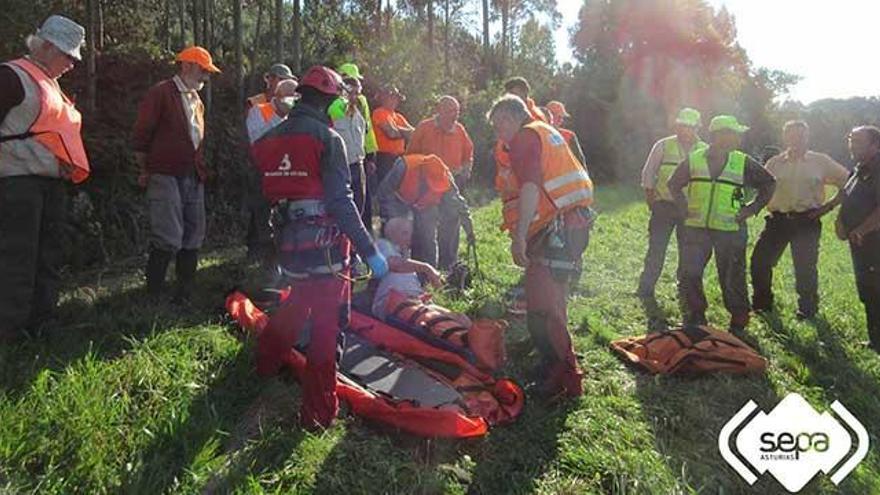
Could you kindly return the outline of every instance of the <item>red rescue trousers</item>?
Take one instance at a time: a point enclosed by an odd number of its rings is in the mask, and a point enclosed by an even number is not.
[[[306,427],[329,427],[338,412],[338,399],[335,392],[336,384],[336,345],[340,329],[348,325],[350,313],[350,282],[334,276],[320,276],[292,282],[291,298],[273,316],[258,339],[257,371],[262,376],[270,376],[278,373],[287,355],[296,343],[307,322],[311,322],[310,337],[306,353],[307,365],[301,380],[302,398],[300,421]]]
[[[567,301],[570,278],[577,272],[574,268],[581,263],[581,256],[589,241],[590,221],[577,209],[565,214],[564,229],[560,234],[565,240],[563,252],[551,257],[546,238],[532,240],[527,248],[530,261],[525,274],[526,303],[527,307],[527,327],[535,346],[541,356],[545,373],[545,384],[551,388],[565,388],[570,395],[581,395],[580,379],[581,375],[567,326]],[[553,269],[545,263],[549,257],[557,261],[570,263],[573,268],[566,270]]]

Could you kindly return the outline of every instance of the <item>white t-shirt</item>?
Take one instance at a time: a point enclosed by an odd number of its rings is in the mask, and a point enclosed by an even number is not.
[[[365,147],[364,147],[366,127],[366,121],[358,108],[353,115],[333,120],[334,128],[344,140],[348,164],[353,164],[365,158]]]
[[[417,274],[413,272],[405,273],[389,271],[386,276],[381,279],[373,301],[372,310],[373,315],[384,320],[385,314],[385,305],[389,294],[392,289],[408,297],[418,298],[423,294],[423,290]],[[406,259],[409,256],[404,256],[400,249],[387,239],[382,238],[378,240],[376,244],[378,251],[388,259],[395,258],[402,258]]]

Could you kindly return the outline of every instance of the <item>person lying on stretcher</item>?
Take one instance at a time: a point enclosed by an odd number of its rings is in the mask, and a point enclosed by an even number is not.
[[[393,217],[386,224],[384,228],[384,237],[377,242],[377,248],[388,260],[389,272],[381,281],[376,291],[372,306],[372,314],[381,319],[385,318],[388,312],[387,306],[389,295],[393,291],[408,299],[415,299],[427,302],[430,297],[423,288],[419,277],[420,273],[432,287],[437,288],[442,286],[443,282],[440,272],[429,264],[408,258],[413,228],[413,221],[406,217]],[[463,320],[469,327],[470,321],[465,315],[460,315]]]
[[[473,321],[464,315],[432,303],[430,294],[424,291],[419,278],[420,273],[433,287],[440,287],[443,283],[439,272],[429,264],[409,259],[408,254],[412,232],[412,221],[405,217],[393,217],[384,226],[384,237],[377,242],[377,249],[386,257],[390,271],[380,282],[372,304],[372,316],[394,325],[405,325],[410,328],[423,330],[425,334],[472,353],[478,365],[487,370],[499,370],[505,361],[504,333],[508,325],[502,320],[478,319]]]

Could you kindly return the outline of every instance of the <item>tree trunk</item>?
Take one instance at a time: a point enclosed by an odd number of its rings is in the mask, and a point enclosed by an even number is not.
[[[483,39],[484,63],[489,60],[490,41],[489,22],[489,0],[482,0],[482,11],[483,31],[482,35]]]
[[[378,41],[382,39],[382,22],[383,10],[382,8],[383,4],[383,0],[378,0],[375,15],[375,35]]]
[[[502,77],[506,76],[507,61],[509,46],[509,13],[510,15],[509,6],[509,0],[501,0],[501,7],[502,28],[501,37],[501,41],[500,74]]]
[[[211,20],[211,0],[202,0],[201,18],[202,34],[202,46],[216,57],[214,51],[210,34]],[[206,114],[210,115],[213,101],[213,78],[208,80],[205,86],[205,100]]]
[[[257,8],[258,8],[254,39],[251,45],[250,55],[251,69],[251,81],[248,88],[252,88],[257,86],[257,79],[260,75],[259,64],[259,59],[257,49],[262,34],[263,14],[264,10],[263,9],[264,2],[261,0],[257,0]]]
[[[233,24],[235,55],[235,71],[237,95],[236,105],[237,115],[244,115],[244,110],[245,90],[243,76],[243,50],[242,5],[242,0],[233,0]]]
[[[433,52],[434,50],[434,5],[433,0],[428,0],[426,4],[427,14],[427,44],[430,51]]]
[[[299,74],[302,70],[302,13],[301,0],[293,0],[292,38],[292,69],[294,73]]]
[[[98,0],[97,4],[98,12],[98,26],[96,36],[96,49],[99,51],[103,50],[104,46],[104,17],[103,0]]]
[[[450,30],[450,7],[449,0],[444,0],[444,60],[445,74],[448,79],[451,75],[451,69],[449,57],[450,55],[450,42],[449,38]]]
[[[171,29],[172,31],[171,22],[171,5],[170,7],[171,0],[164,0],[163,17],[162,29],[163,39],[163,47],[166,51],[171,49]]]
[[[99,0],[86,0],[87,21],[86,24],[86,60],[87,83],[86,92],[86,110],[90,115],[94,115],[96,108],[96,27],[98,20],[97,12]]]
[[[283,11],[283,0],[275,0],[274,27],[274,59],[273,63],[279,63],[283,62],[283,25],[282,21]]]
[[[178,12],[179,30],[178,45],[178,49],[183,48],[186,44],[185,14],[186,10],[186,0],[178,0]]]
[[[203,34],[203,42],[206,48],[213,53],[214,48],[213,43],[213,38],[212,34],[213,28],[213,0],[204,0]]]
[[[193,37],[193,44],[198,45],[202,44],[201,34],[202,36],[200,13],[200,6],[201,0],[193,0],[190,13],[191,13]]]

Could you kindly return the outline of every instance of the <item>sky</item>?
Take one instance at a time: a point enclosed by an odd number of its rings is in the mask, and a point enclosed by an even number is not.
[[[845,98],[853,96],[880,96],[880,53],[876,47],[880,41],[880,0],[706,0],[715,7],[726,6],[729,12],[735,16],[739,41],[755,65],[781,70],[802,76],[802,81],[792,88],[789,98],[807,103],[824,98]],[[563,16],[563,27],[556,32],[557,59],[561,62],[572,61],[568,29],[577,23],[577,14],[583,0],[558,0],[558,8]]]

